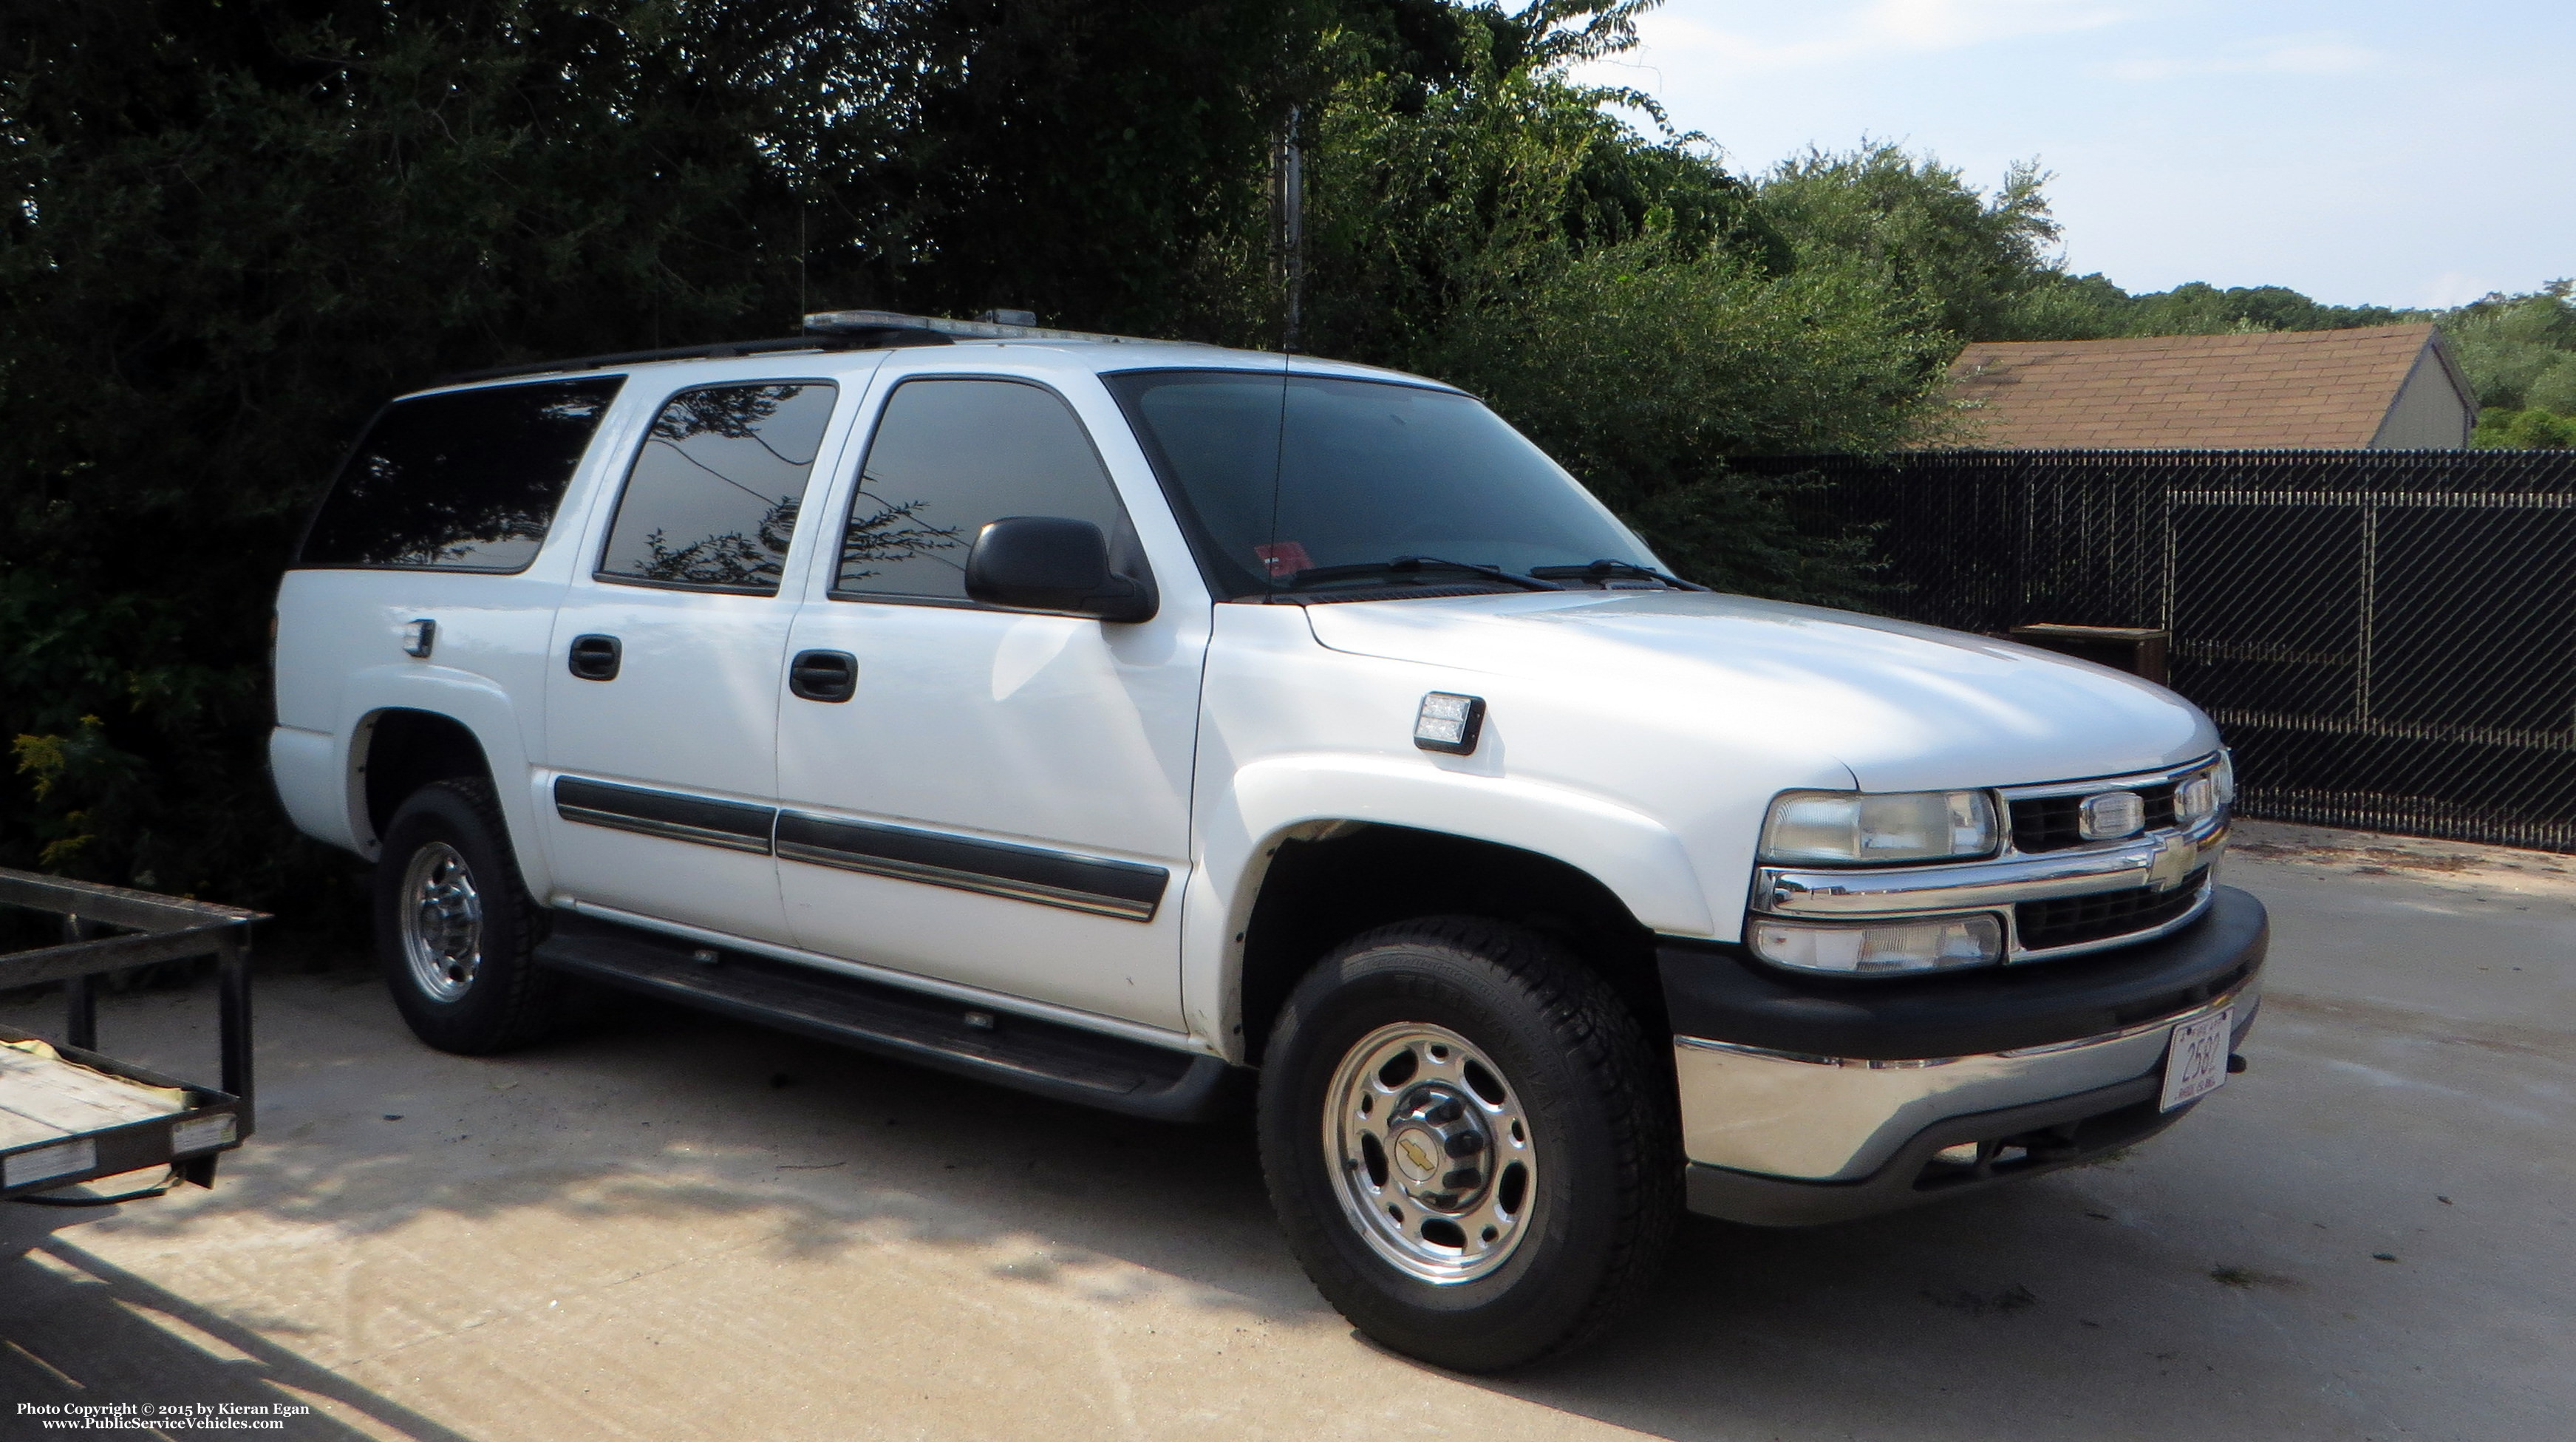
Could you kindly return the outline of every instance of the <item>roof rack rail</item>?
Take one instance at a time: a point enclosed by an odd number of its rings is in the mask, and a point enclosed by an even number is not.
[[[859,337],[827,334],[810,334],[802,336],[705,344],[531,362],[452,373],[438,378],[433,385],[452,385],[518,376],[589,370],[666,361],[721,358],[791,351],[824,351],[869,348],[869,342]]]
[[[442,386],[534,375],[573,372],[659,362],[721,358],[805,350],[844,350],[951,344],[961,340],[1071,340],[1119,343],[1155,343],[1148,338],[1047,328],[988,320],[959,320],[871,310],[816,312],[804,317],[804,335],[762,340],[723,342],[523,363],[451,373],[431,383]],[[993,311],[987,315],[1027,315],[1033,313]]]

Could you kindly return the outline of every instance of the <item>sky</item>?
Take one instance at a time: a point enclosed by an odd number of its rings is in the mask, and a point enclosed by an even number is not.
[[[1654,94],[1679,130],[1704,132],[1738,173],[1756,173],[1811,146],[1848,150],[1865,136],[1928,152],[1990,189],[2013,160],[2035,159],[2056,176],[2047,188],[2074,273],[2100,272],[2133,293],[2199,280],[2223,286],[2286,285],[2327,303],[2440,307],[2576,274],[2576,0],[2237,0],[1669,0],[1640,19],[1638,48],[1583,68],[1581,78]]]

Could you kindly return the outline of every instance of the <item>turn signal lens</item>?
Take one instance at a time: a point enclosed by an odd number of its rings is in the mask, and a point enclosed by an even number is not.
[[[2223,752],[2218,762],[2186,778],[2177,785],[2174,804],[2177,822],[2188,827],[2216,813],[2234,799],[2234,784],[2231,758]]]
[[[2212,815],[2217,808],[2217,785],[2215,776],[2205,773],[2185,779],[2177,788],[2174,801],[2177,820],[2187,825]]]
[[[1827,974],[1868,975],[1927,972],[1994,964],[2002,956],[2003,934],[1999,919],[1990,913],[1965,916],[1864,923],[1824,923],[1755,918],[1748,932],[1751,949],[1766,962],[1797,970]]]
[[[1839,792],[1788,792],[1773,802],[1763,831],[1762,860],[1777,863],[1861,864],[1928,860],[1989,854],[1997,844],[1996,807],[1989,793],[1978,791],[1875,794]]]

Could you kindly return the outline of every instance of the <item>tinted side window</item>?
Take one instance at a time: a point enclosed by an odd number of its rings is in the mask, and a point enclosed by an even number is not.
[[[983,526],[1006,515],[1060,516],[1092,521],[1118,546],[1125,526],[1124,510],[1084,428],[1063,399],[1037,386],[998,380],[932,379],[904,382],[889,398],[863,464],[861,482],[845,523],[834,593],[962,599],[965,557]]]
[[[623,377],[608,377],[457,391],[396,402],[381,413],[333,484],[306,535],[297,564],[306,567],[393,567],[505,572],[522,570],[536,557],[565,489]]]
[[[665,404],[653,422],[628,476],[598,573],[600,578],[765,593],[776,591],[808,478],[838,391],[830,382],[800,382],[711,387],[681,392]]]

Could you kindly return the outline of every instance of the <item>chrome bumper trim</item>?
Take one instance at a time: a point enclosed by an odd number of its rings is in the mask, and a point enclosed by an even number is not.
[[[1686,1152],[1691,1161],[1739,1171],[1815,1181],[1852,1181],[1876,1173],[1905,1142],[1946,1118],[2046,1101],[2133,1080],[2160,1067],[2172,1028],[2234,1006],[2234,1041],[2241,1041],[2259,1004],[2260,981],[2250,979],[2225,995],[2149,1022],[2074,1040],[1989,1054],[1909,1060],[1878,1060],[1816,1056],[1676,1035],[1674,1054]]]
[[[2224,812],[2197,826],[2114,845],[1934,866],[1871,870],[1765,867],[1756,871],[1756,910],[1789,918],[1848,919],[2009,908],[2016,903],[2146,887],[2169,892],[2216,859],[2226,844],[2230,828]]]

